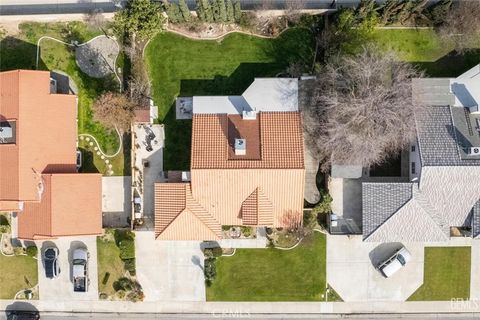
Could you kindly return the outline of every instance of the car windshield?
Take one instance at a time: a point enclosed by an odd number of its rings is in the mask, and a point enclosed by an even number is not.
[[[397,257],[398,261],[400,262],[402,266],[406,264],[405,258],[400,254],[398,254]]]
[[[74,265],[83,265],[85,264],[85,260],[83,259],[74,259],[73,262]]]

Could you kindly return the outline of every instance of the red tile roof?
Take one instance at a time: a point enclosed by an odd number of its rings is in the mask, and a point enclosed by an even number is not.
[[[248,160],[248,148],[245,160],[235,159],[229,159],[229,153],[231,149],[229,142],[229,121],[239,121],[225,114],[194,114],[193,119],[191,165],[192,169],[245,169],[249,168],[268,169],[287,169],[304,168],[303,141],[303,131],[300,114],[296,112],[262,112],[257,115],[257,120],[242,120],[246,121],[259,121],[260,133],[259,142],[261,156],[259,160]],[[257,145],[256,137],[251,127],[246,138],[247,149],[250,144]]]

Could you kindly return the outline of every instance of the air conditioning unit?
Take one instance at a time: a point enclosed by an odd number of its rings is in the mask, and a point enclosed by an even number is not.
[[[480,147],[471,147],[470,149],[470,153],[468,154],[473,155],[480,155]]]

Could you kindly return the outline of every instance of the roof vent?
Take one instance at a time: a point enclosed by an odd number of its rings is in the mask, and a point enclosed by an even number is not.
[[[480,155],[480,147],[471,147],[470,150],[469,155],[474,156]]]
[[[235,155],[246,155],[246,139],[235,139]]]
[[[247,111],[243,110],[242,112],[242,116],[243,120],[256,120],[256,112],[255,110]]]

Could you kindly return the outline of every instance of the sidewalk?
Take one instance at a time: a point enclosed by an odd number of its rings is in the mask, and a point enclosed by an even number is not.
[[[283,314],[359,314],[363,313],[376,314],[403,313],[430,313],[434,314],[447,313],[472,313],[480,312],[480,301],[458,301],[452,302],[448,301],[436,302],[357,302],[353,303],[337,302],[181,302],[163,301],[136,303],[112,301],[48,301],[30,301],[33,306],[40,311],[57,312],[94,313],[108,312],[121,313],[199,313],[217,315]],[[5,310],[7,306],[15,302],[11,300],[0,300],[0,310]]]

